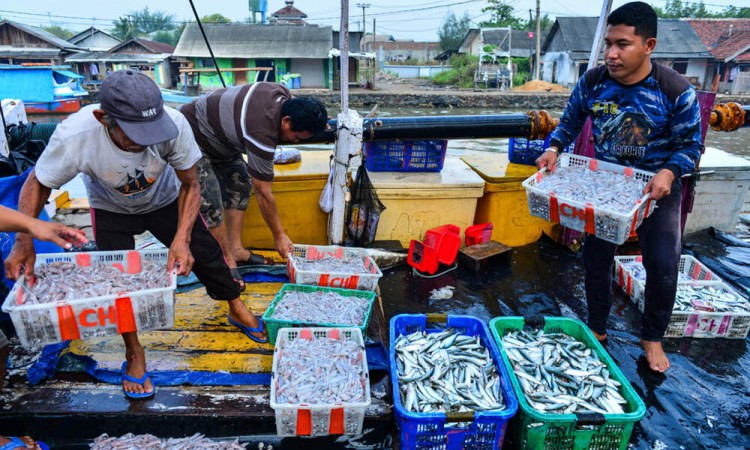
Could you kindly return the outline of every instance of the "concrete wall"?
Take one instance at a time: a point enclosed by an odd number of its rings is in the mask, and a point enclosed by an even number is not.
[[[399,78],[430,78],[441,72],[451,69],[451,66],[446,65],[442,66],[418,66],[396,65],[383,65],[381,70],[398,75]]]
[[[292,59],[290,64],[289,73],[300,73],[301,88],[321,88],[325,87],[325,81],[324,77],[327,73],[324,69],[324,60],[318,59]]]

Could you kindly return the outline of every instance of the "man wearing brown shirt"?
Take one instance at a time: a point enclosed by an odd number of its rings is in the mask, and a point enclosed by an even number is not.
[[[273,160],[276,147],[281,142],[296,143],[326,129],[327,112],[322,102],[310,97],[292,98],[288,89],[277,83],[261,82],[217,90],[180,108],[190,124],[203,156],[199,166],[199,175],[201,182],[201,211],[211,231],[223,248],[230,268],[234,269],[235,278],[242,281],[236,268],[239,263],[257,262],[252,259],[254,255],[242,245],[241,236],[244,215],[250,197],[251,189],[255,189],[261,213],[274,237],[276,250],[286,259],[293,243],[283,229],[272,190],[274,175]]]

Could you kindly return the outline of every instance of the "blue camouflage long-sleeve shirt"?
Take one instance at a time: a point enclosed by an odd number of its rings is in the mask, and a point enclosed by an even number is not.
[[[589,115],[592,119],[593,133],[597,159],[655,172],[665,168],[670,169],[677,177],[694,171],[702,149],[700,108],[696,93],[687,80],[673,70],[652,62],[652,70],[647,78],[633,85],[623,85],[611,78],[605,66],[599,66],[585,73],[575,87],[558,125],[551,135],[550,144],[562,149],[568,146],[578,135]]]

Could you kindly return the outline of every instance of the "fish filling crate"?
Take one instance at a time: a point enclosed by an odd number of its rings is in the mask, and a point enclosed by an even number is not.
[[[716,275],[692,256],[682,255],[680,260],[676,300],[665,337],[723,338],[744,339],[750,330],[750,303],[742,296],[722,282]],[[615,279],[643,314],[645,307],[645,292],[646,278],[641,256],[616,256],[615,261]]]
[[[566,346],[557,343],[562,350],[556,350],[554,345],[543,345],[532,350],[517,348],[519,338],[510,338],[525,329],[526,322],[523,317],[496,317],[490,323],[490,328],[498,347],[520,405],[518,414],[512,419],[509,439],[516,448],[554,450],[580,450],[592,448],[603,450],[626,450],[634,426],[645,414],[645,405],[611,358],[583,323],[574,319],[545,317],[542,329],[548,340],[570,340]],[[526,372],[534,365],[539,365],[539,377]],[[552,364],[562,351],[566,353],[556,365]],[[592,361],[588,371],[583,364],[588,358]],[[527,361],[520,364],[513,364],[519,357]],[[617,390],[619,397],[611,397],[613,388]],[[528,338],[521,337],[521,343],[530,343]],[[552,387],[549,392],[544,386]]]
[[[394,403],[402,448],[423,450],[468,448],[494,450],[502,447],[508,421],[517,410],[517,401],[508,381],[509,377],[501,362],[495,345],[484,322],[476,318],[467,316],[447,316],[438,314],[416,315],[401,314],[393,317],[390,322],[390,361]],[[432,361],[427,354],[434,355]]]
[[[361,248],[330,246],[294,245],[287,262],[287,272],[291,283],[370,291],[375,291],[382,273],[372,258]]]
[[[311,327],[357,327],[365,337],[371,315],[372,307],[376,297],[375,292],[321,287],[305,285],[284,284],[264,314],[262,318],[268,332],[269,343],[275,344],[279,329],[284,328]]]
[[[174,322],[174,293],[176,286],[176,277],[174,273],[161,272],[166,279],[142,280],[139,289],[121,287],[128,276],[137,276],[150,267],[166,267],[168,249],[155,250],[105,251],[100,252],[41,254],[36,257],[35,271],[43,273],[47,267],[60,266],[64,272],[59,275],[67,278],[68,284],[59,288],[50,288],[49,292],[30,295],[34,291],[23,276],[18,280],[3,303],[2,310],[9,314],[23,346],[29,347],[75,339],[86,339],[137,331],[170,328]],[[73,280],[74,273],[87,271],[93,276],[98,274],[89,271],[106,272],[108,294],[102,294],[102,286],[86,287]],[[51,296],[68,290],[68,298],[56,298]],[[158,272],[153,273],[158,278]]]
[[[633,256],[616,256],[614,260],[615,279],[618,284],[638,307],[643,312],[644,294],[645,290],[646,274],[641,255],[635,255]],[[698,281],[720,281],[722,280],[709,269],[695,258],[689,255],[681,255],[678,270],[678,283]]]
[[[619,245],[625,242],[629,236],[634,235],[637,228],[654,210],[653,203],[648,194],[643,195],[639,193],[654,174],[648,172],[577,155],[564,153],[558,158],[556,172],[550,172],[544,168],[521,183],[526,190],[529,210],[532,215],[557,223],[572,229],[594,235],[599,238]],[[560,169],[576,175],[550,190],[547,186],[553,182],[555,176],[562,177]],[[611,183],[615,181],[621,186],[612,188]],[[580,196],[586,189],[592,192]],[[624,201],[629,196],[633,201]],[[572,180],[580,185],[573,185]]]
[[[358,435],[362,433],[365,411],[371,402],[369,376],[364,344],[361,332],[356,328],[284,328],[279,331],[274,352],[271,385],[270,407],[274,409],[278,436],[289,436]]]
[[[443,168],[447,147],[447,140],[432,140],[430,141],[401,141],[371,142],[363,143],[363,150],[367,170],[373,172],[440,172]]]

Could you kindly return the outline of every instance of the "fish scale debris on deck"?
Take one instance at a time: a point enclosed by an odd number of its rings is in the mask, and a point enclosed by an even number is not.
[[[500,385],[500,380],[489,351],[481,342],[478,336],[469,336],[450,329],[437,333],[426,333],[419,331],[398,338],[394,346],[397,356],[398,376],[403,404],[407,411],[424,412],[461,412],[491,410],[502,410],[506,408]]]
[[[583,343],[564,333],[546,333],[542,330],[532,333],[519,330],[503,335],[502,342],[525,394],[527,402],[538,411],[547,412],[557,412],[563,414],[593,412],[604,414],[624,414],[623,406],[628,403],[619,391],[621,384],[612,378],[606,366],[591,349],[587,348]]]

